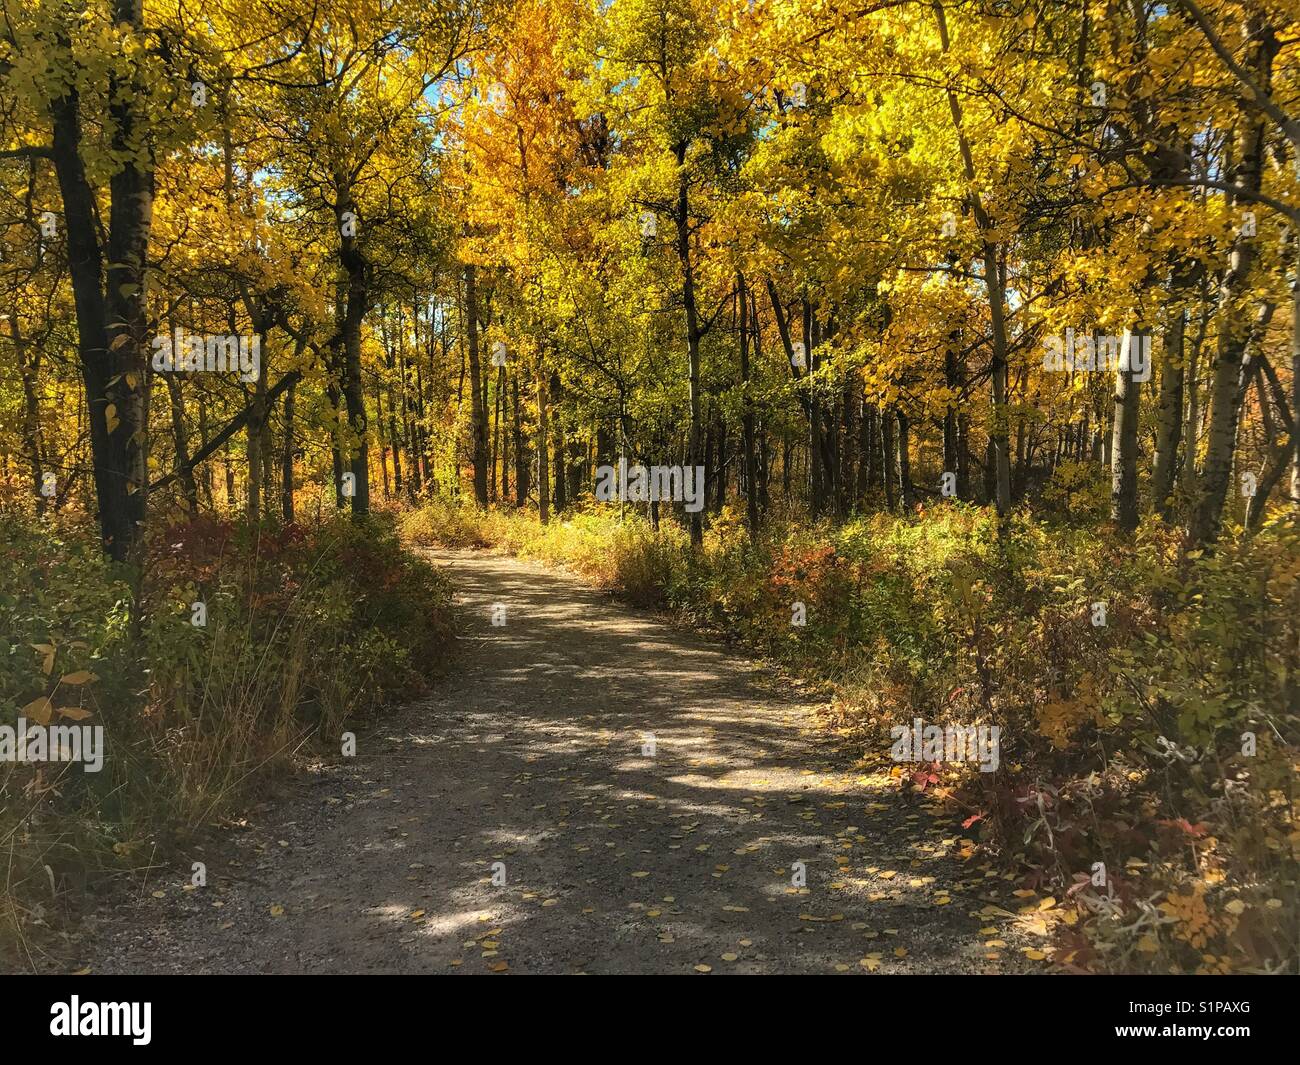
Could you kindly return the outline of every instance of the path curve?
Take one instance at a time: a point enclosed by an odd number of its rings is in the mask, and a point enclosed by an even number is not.
[[[588,587],[570,575],[486,551],[436,551],[457,586],[462,648],[452,675],[429,696],[360,731],[358,757],[286,784],[287,794],[251,813],[248,829],[207,847],[208,887],[188,892],[189,858],[88,925],[80,940],[93,972],[694,973],[988,972],[1019,968],[1015,942],[985,914],[987,873],[958,858],[957,825],[907,801],[894,789],[872,789],[852,767],[852,756],[814,723],[814,707],[793,685],[730,649],[685,633]],[[806,868],[806,888],[791,883],[797,861]],[[505,625],[491,625],[493,604],[505,606]]]

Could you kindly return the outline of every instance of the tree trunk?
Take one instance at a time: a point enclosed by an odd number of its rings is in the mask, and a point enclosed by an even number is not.
[[[132,548],[142,542],[148,491],[148,362],[144,354],[148,344],[148,262],[155,180],[152,142],[146,130],[147,123],[137,110],[146,96],[146,88],[139,78],[137,64],[127,85],[110,78],[110,113],[116,122],[112,147],[123,163],[110,180],[111,203],[106,280],[108,350],[116,353],[117,371],[121,376],[116,393],[119,434],[126,434],[122,441],[128,518]],[[142,48],[146,42],[142,0],[114,0],[114,19],[119,29],[128,28]]]
[[[145,428],[138,420],[143,409],[138,392],[144,383],[141,354],[142,335],[132,331],[141,326],[145,258],[142,251],[148,240],[151,178],[146,182],[133,163],[111,184],[112,193],[133,199],[110,210],[110,255],[120,249],[110,281],[115,293],[111,303],[117,324],[109,337],[110,303],[104,292],[103,251],[99,241],[98,210],[82,156],[82,129],[77,88],[71,83],[50,105],[53,132],[52,155],[63,207],[67,252],[78,330],[78,353],[86,399],[91,451],[102,545],[109,558],[122,563],[133,555],[144,513],[145,484],[141,483]],[[56,31],[56,39],[65,51],[71,51],[66,32]],[[139,283],[141,291],[132,296],[121,287]],[[139,10],[131,13],[139,25]]]
[[[336,509],[343,510],[349,503],[343,492],[343,481],[344,465],[342,448],[340,440],[342,413],[341,407],[342,398],[336,381],[331,380],[327,387],[327,394],[331,407],[332,414],[331,453],[333,478]]]
[[[887,509],[891,511],[895,510],[896,498],[895,489],[901,482],[901,475],[898,470],[894,428],[896,419],[891,411],[882,410],[880,420],[883,482]]]
[[[537,376],[538,431],[537,450],[538,472],[538,497],[539,519],[542,524],[548,524],[550,509],[549,496],[550,492],[549,475],[549,439],[547,383],[544,370],[539,369]]]
[[[1147,337],[1125,330],[1115,379],[1113,429],[1111,452],[1112,465],[1111,517],[1121,532],[1130,533],[1136,529],[1138,522],[1137,464],[1140,401],[1140,384],[1133,371],[1135,345],[1150,345]],[[1149,349],[1144,365],[1150,366]]]
[[[714,481],[715,487],[713,513],[720,512],[726,501],[728,473],[728,426],[724,415],[718,411],[716,470]]]
[[[286,524],[293,523],[295,519],[294,490],[294,427],[296,382],[290,384],[285,395],[284,408],[284,434],[281,464],[281,508],[283,520]]]
[[[978,192],[971,191],[968,201],[981,235],[981,256],[990,315],[992,354],[990,372],[993,407],[990,437],[993,464],[992,479],[997,513],[1004,518],[1011,508],[1011,477],[1007,417],[1008,369],[1008,340],[1005,316],[1005,287],[999,265],[999,245],[987,238],[993,227]],[[964,131],[961,106],[956,92],[948,87],[946,95],[967,182],[974,188],[977,178],[969,141]],[[946,18],[941,0],[933,0],[942,52],[948,53],[950,45]]]
[[[362,324],[367,311],[369,298],[368,267],[354,234],[349,237],[350,227],[344,226],[344,214],[355,214],[350,188],[341,177],[336,180],[337,223],[341,237],[340,258],[346,274],[346,295],[340,332],[342,340],[342,374],[340,386],[350,428],[349,453],[349,468],[354,478],[351,512],[354,520],[363,520],[370,512],[369,466],[369,431],[362,376]]]
[[[674,151],[679,175],[677,202],[674,218],[676,229],[676,248],[681,268],[682,297],[686,316],[690,417],[687,463],[693,468],[700,466],[701,422],[700,370],[700,348],[701,332],[696,303],[695,282],[690,243],[690,211],[688,173],[686,167],[687,144],[681,141]],[[688,515],[689,530],[692,546],[699,547],[703,542],[702,514],[695,512]]]
[[[1172,520],[1174,475],[1181,438],[1185,381],[1185,343],[1187,312],[1185,308],[1179,307],[1173,317],[1165,336],[1159,390],[1156,439],[1151,488],[1156,511],[1165,522]]]
[[[915,506],[915,497],[911,478],[910,457],[910,422],[905,413],[901,409],[897,413],[898,430],[897,435],[897,469],[899,489],[899,497],[902,501],[904,512],[908,514],[913,513]]]
[[[1180,485],[1182,496],[1189,501],[1196,498],[1201,415],[1200,407],[1199,374],[1200,355],[1208,330],[1212,309],[1210,302],[1203,292],[1201,312],[1196,336],[1190,346],[1185,373],[1186,412],[1182,436],[1184,458],[1181,470]]]
[[[388,442],[385,438],[384,431],[384,415],[381,385],[376,379],[374,394],[376,409],[377,440],[381,471],[381,480],[384,499],[391,497],[391,490],[388,469]]]
[[[856,467],[860,460],[857,450],[858,438],[856,423],[858,404],[856,394],[861,391],[855,370],[847,374],[841,398],[842,426],[838,501],[837,512],[842,517],[846,517],[852,509],[855,485]]]
[[[497,460],[498,440],[500,444],[500,475],[498,499],[504,502],[509,493],[508,473],[509,433],[502,428],[502,421],[508,410],[508,396],[506,388],[505,366],[497,367],[496,395],[494,403],[495,415],[493,442],[493,461],[495,466]]]
[[[1296,259],[1293,275],[1292,290],[1292,333],[1291,342],[1292,388],[1291,410],[1294,423],[1291,439],[1292,456],[1290,476],[1290,493],[1293,506],[1300,507],[1300,233],[1293,233],[1294,251]]]
[[[959,335],[955,330],[949,333],[944,362],[945,384],[950,393],[945,408],[943,424],[943,472],[952,473],[956,479],[958,468],[958,435],[957,412],[959,403],[956,397],[959,393],[960,387],[958,376],[958,351]]]
[[[521,508],[526,507],[529,488],[529,457],[524,445],[522,426],[522,411],[518,380],[516,376],[512,383],[513,411],[513,428],[515,463],[515,481],[516,507]]]
[[[856,497],[859,507],[864,507],[874,475],[876,443],[876,415],[874,406],[867,403],[865,397],[861,402],[861,409],[859,421],[859,452],[860,456],[857,474]]]
[[[464,272],[466,300],[466,332],[468,355],[468,371],[471,381],[471,397],[472,417],[471,421],[473,478],[475,498],[479,506],[484,507],[488,504],[487,477],[488,449],[487,444],[486,410],[483,394],[479,354],[479,314],[475,268],[472,264],[466,266]]]
[[[1238,306],[1240,295],[1248,285],[1255,256],[1254,235],[1238,234],[1230,253],[1228,266],[1220,282],[1218,300],[1219,332],[1216,355],[1211,374],[1209,423],[1204,463],[1199,482],[1199,491],[1188,532],[1193,542],[1200,547],[1217,539],[1232,471],[1234,451],[1244,391],[1240,386],[1244,355],[1252,331],[1250,323]],[[1229,182],[1255,195],[1261,188],[1265,147],[1265,129],[1263,116],[1252,113],[1241,116],[1244,127]],[[1252,16],[1245,27],[1258,82],[1265,93],[1271,91],[1271,62],[1277,39],[1264,40],[1258,20]]]
[[[18,318],[16,301],[8,317],[10,334],[20,371],[23,394],[23,419],[22,438],[28,457],[31,480],[37,516],[44,515],[47,503],[46,496],[42,494],[43,478],[43,460],[41,442],[39,400],[37,385],[40,370],[41,350],[37,343],[28,347],[23,336]],[[56,493],[62,490],[56,479]]]
[[[740,371],[742,386],[742,412],[743,463],[746,491],[746,507],[747,521],[751,535],[757,532],[760,522],[757,476],[753,404],[750,385],[749,344],[749,299],[743,274],[738,274],[738,324]]]
[[[206,400],[200,395],[198,405],[198,425],[200,449],[205,451],[210,440]],[[208,509],[214,509],[212,466],[205,463],[199,482]]]
[[[246,424],[246,461],[247,465],[245,514],[247,521],[254,524],[259,521],[264,467],[262,454],[263,434],[262,429],[267,417],[266,396],[266,377],[265,360],[261,360],[259,375],[254,387],[253,409]]]
[[[199,510],[197,485],[191,465],[188,433],[184,421],[182,391],[180,382],[174,373],[164,374],[168,393],[176,464],[180,474],[182,494],[188,512],[195,516]]]

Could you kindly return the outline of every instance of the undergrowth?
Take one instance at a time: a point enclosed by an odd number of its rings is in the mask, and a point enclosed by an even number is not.
[[[444,578],[398,541],[390,520],[374,519],[362,527],[342,519],[310,527],[261,528],[208,517],[160,530],[149,543],[144,568],[134,579],[105,562],[91,528],[0,514],[0,726],[71,723],[103,727],[103,769],[87,773],[79,763],[0,761],[0,940],[30,965],[33,930],[54,928],[86,887],[109,873],[151,868],[198,830],[238,811],[258,785],[307,757],[339,756],[344,729],[389,701],[416,691],[446,661],[450,639],[450,590]]]

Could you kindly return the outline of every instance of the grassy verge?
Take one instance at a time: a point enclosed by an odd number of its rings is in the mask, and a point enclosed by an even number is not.
[[[420,687],[448,654],[450,589],[433,568],[403,548],[384,519],[360,529],[345,520],[310,528],[259,529],[209,518],[169,528],[150,543],[138,594],[104,562],[91,529],[0,516],[0,726],[67,725],[102,728],[102,769],[87,773],[84,762],[0,760],[0,940],[18,965],[30,965],[42,930],[56,926],[90,883],[108,873],[149,868],[195,831],[237,811],[257,785],[305,756],[338,755],[347,724]]]
[[[986,510],[948,505],[917,518],[874,516],[836,527],[784,524],[751,541],[737,515],[726,511],[713,522],[702,551],[692,553],[683,531],[672,522],[655,531],[639,517],[596,509],[542,526],[530,515],[432,505],[401,518],[401,534],[415,542],[502,547],[524,556],[561,564],[637,603],[665,607],[687,622],[713,628],[836,688],[831,724],[861,742],[864,767],[952,804],[972,838],[965,856],[1020,875],[1048,956],[1068,967],[1130,971],[1294,971],[1298,938],[1295,788],[1300,640],[1300,534],[1290,517],[1222,545],[1214,556],[1185,557],[1173,534],[1153,524],[1123,545],[1104,530],[1016,520],[1002,537]],[[929,724],[999,728],[998,771],[940,758],[901,764],[890,757],[894,728],[918,718]]]

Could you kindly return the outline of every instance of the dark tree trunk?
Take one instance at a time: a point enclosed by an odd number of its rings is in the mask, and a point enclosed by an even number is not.
[[[901,483],[901,475],[898,470],[894,428],[896,420],[891,411],[883,410],[880,417],[881,433],[882,467],[886,506],[891,511],[895,510],[896,500],[895,488]]]
[[[876,432],[874,407],[862,399],[859,421],[859,461],[857,473],[856,496],[859,506],[863,507],[870,488],[873,473]]]
[[[753,402],[750,389],[749,338],[749,300],[744,275],[740,274],[738,278],[738,326],[740,369],[742,388],[742,406],[743,466],[746,490],[746,508],[747,520],[751,535],[757,531],[760,522]]]
[[[557,515],[565,510],[568,505],[566,474],[566,429],[562,415],[551,420],[551,436],[553,440],[554,458],[552,469],[552,501]],[[564,391],[558,373],[552,372],[548,392],[548,403],[552,405],[552,411],[565,412],[564,401]]]
[[[899,487],[899,494],[905,513],[911,513],[915,506],[915,498],[911,476],[910,457],[910,422],[904,411],[898,410],[897,415],[898,430],[897,435],[897,467]]]
[[[283,521],[287,524],[295,522],[294,483],[294,448],[295,444],[294,429],[296,382],[289,385],[285,395],[283,444],[281,460],[281,509]]]
[[[943,424],[943,472],[952,473],[957,480],[958,466],[958,425],[957,420],[960,403],[956,397],[960,394],[961,384],[958,371],[958,347],[960,334],[957,330],[949,333],[944,365],[945,385],[950,393],[945,410]]]
[[[539,521],[543,524],[548,524],[550,510],[549,457],[549,427],[547,385],[544,370],[539,369],[537,376],[538,432],[537,441]]]
[[[691,255],[688,171],[685,164],[688,145],[683,142],[676,145],[675,152],[680,177],[674,219],[676,230],[676,249],[681,269],[682,298],[686,317],[690,422],[687,464],[693,467],[700,465],[701,423],[700,367],[700,343],[702,334],[696,303],[694,268]],[[700,513],[690,513],[688,521],[692,546],[699,547],[703,541],[703,527]]]
[[[1112,467],[1111,517],[1121,532],[1130,533],[1137,528],[1138,521],[1137,461],[1138,451],[1138,422],[1140,410],[1140,383],[1132,372],[1134,346],[1144,343],[1143,335],[1126,333],[1119,367],[1115,373],[1114,424],[1111,450]]]
[[[168,394],[176,462],[184,501],[188,512],[192,515],[197,514],[199,509],[197,485],[190,459],[189,438],[184,419],[181,383],[175,373],[164,374]]]
[[[43,458],[41,442],[39,398],[37,387],[40,372],[41,350],[39,343],[28,346],[22,333],[16,301],[8,317],[10,334],[20,371],[23,394],[23,419],[22,436],[28,459],[37,516],[45,514],[47,499],[43,492]],[[60,490],[56,480],[56,493]]]
[[[363,520],[370,513],[369,456],[370,433],[362,380],[362,325],[368,309],[369,295],[369,269],[355,235],[347,235],[350,230],[344,223],[344,215],[356,216],[350,187],[341,175],[335,181],[337,212],[336,220],[340,234],[340,260],[346,275],[345,294],[340,332],[342,343],[342,372],[339,384],[350,429],[348,465],[354,479],[351,511],[354,519]]]
[[[518,381],[516,377],[512,382],[514,451],[515,455],[515,482],[516,506],[522,508],[526,505],[529,489],[529,456],[524,446],[521,403]]]
[[[479,352],[479,312],[475,268],[472,264],[466,266],[464,272],[466,300],[466,331],[468,358],[468,372],[471,382],[471,400],[472,416],[471,421],[473,478],[475,498],[479,506],[486,506],[488,502],[488,454],[485,400],[483,394]]]
[[[147,218],[126,208],[110,217],[110,224],[126,225],[133,217],[146,225],[145,233],[110,237],[110,248],[121,247],[124,253],[113,274],[118,296],[112,301],[115,311],[128,302],[133,319],[117,319],[110,347],[109,325],[110,303],[104,292],[103,253],[98,237],[97,208],[81,154],[82,134],[79,97],[74,84],[50,103],[53,132],[52,155],[63,207],[67,252],[78,330],[78,353],[87,406],[91,452],[103,550],[115,561],[124,562],[133,554],[143,512],[145,486],[137,483],[143,428],[137,421],[141,408],[137,391],[144,386],[139,344],[142,339],[131,334],[140,302],[123,298],[120,287],[143,273],[143,256],[131,261],[126,257],[148,237]],[[114,187],[126,193],[139,177],[118,181]],[[71,51],[66,32],[55,35],[64,50]]]

